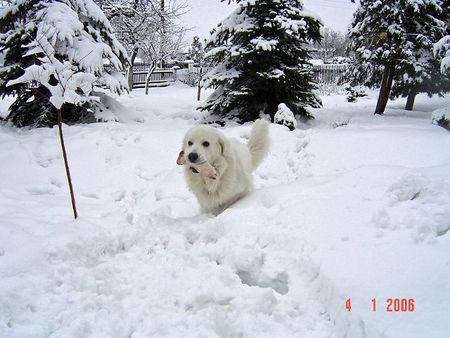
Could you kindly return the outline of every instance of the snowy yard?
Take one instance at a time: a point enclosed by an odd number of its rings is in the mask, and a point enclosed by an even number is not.
[[[315,121],[292,132],[278,124],[270,126],[272,145],[269,157],[254,174],[256,190],[215,218],[200,213],[196,199],[186,188],[181,168],[175,164],[183,133],[198,122],[199,113],[195,111],[197,90],[177,83],[173,87],[152,89],[148,97],[140,89],[119,98],[124,107],[123,121],[64,127],[80,217],[73,222],[56,128],[18,129],[0,124],[0,337],[380,337],[448,337],[450,329],[450,133],[431,123],[431,110],[450,105],[450,97],[429,99],[418,95],[415,112],[402,111],[404,100],[392,102],[384,116],[373,116],[376,96],[370,95],[354,104],[348,104],[343,96],[323,97],[324,108],[313,110]],[[387,311],[388,298],[414,300],[414,311]],[[224,134],[247,140],[251,125],[225,127]],[[5,113],[6,100],[0,103],[0,112]],[[344,306],[350,297],[351,312]]]

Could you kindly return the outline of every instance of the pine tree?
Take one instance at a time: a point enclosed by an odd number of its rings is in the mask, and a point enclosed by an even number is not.
[[[197,87],[197,101],[199,101],[201,97],[201,83],[204,73],[206,67],[205,60],[205,50],[198,36],[194,36],[191,46],[190,51],[190,59],[194,61],[196,65],[199,69],[199,72],[195,74],[195,76]]]
[[[401,25],[402,21],[401,7],[399,5],[400,0],[383,0],[379,1],[365,0],[361,0],[360,5],[355,12],[351,28],[349,34],[351,41],[349,48],[355,52],[356,66],[353,71],[360,78],[365,78],[364,84],[370,86],[375,86],[379,84],[379,75],[381,70],[382,78],[380,87],[380,91],[377,104],[375,114],[383,114],[390,94],[397,66],[401,61],[405,59],[409,52],[408,47],[404,43],[404,29]],[[361,69],[364,69],[363,74],[359,74]]]
[[[212,62],[216,62],[217,66],[207,73],[202,80],[205,88],[211,87],[215,89],[213,93],[200,108],[220,117],[232,118],[236,117],[242,122],[255,120],[263,113],[268,114],[273,118],[279,104],[284,103],[295,115],[306,119],[313,117],[306,107],[319,107],[321,102],[314,92],[316,86],[313,80],[311,67],[308,61],[310,58],[309,43],[320,41],[320,19],[309,12],[303,10],[303,3],[299,0],[278,1],[274,0],[238,0],[239,6],[213,30],[206,47],[212,49],[206,54]]]
[[[202,64],[204,59],[204,56],[205,52],[199,37],[198,36],[194,36],[190,48],[189,56],[191,60],[198,64]]]
[[[126,88],[125,80],[119,72],[126,59],[126,52],[114,36],[110,24],[98,6],[91,0],[22,0],[14,2],[0,13],[0,52],[4,58],[0,65],[0,95],[13,95],[17,98],[10,107],[7,119],[17,126],[51,126],[57,123],[57,106],[62,107],[64,123],[98,120],[96,114],[101,104],[98,97],[94,95],[94,86],[100,86],[118,94]],[[103,59],[109,59],[110,67],[105,67]]]
[[[406,110],[412,110],[415,98],[418,93],[426,93],[430,96],[437,94],[441,95],[445,93],[449,90],[449,82],[448,78],[442,75],[440,71],[439,63],[435,58],[433,54],[433,43],[443,37],[448,26],[444,20],[446,14],[443,10],[441,2],[433,0],[423,0],[419,2],[415,1],[406,1],[402,2],[404,19],[403,23],[405,34],[403,38],[408,46],[411,53],[398,66],[400,74],[394,80],[391,96],[393,98],[400,96],[407,97]]]
[[[372,87],[379,86],[380,90],[375,114],[383,114],[389,97],[404,96],[409,96],[407,108],[412,108],[415,95],[419,92],[438,93],[447,87],[446,81],[437,74],[436,64],[432,56],[432,41],[443,34],[442,9],[442,0],[383,0],[377,1],[361,0],[360,5],[355,13],[349,35],[351,40],[350,48],[355,54],[356,62],[352,70],[355,81]]]

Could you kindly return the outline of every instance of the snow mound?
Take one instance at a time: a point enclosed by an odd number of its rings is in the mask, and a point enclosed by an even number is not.
[[[433,111],[432,114],[432,122],[433,124],[437,124],[439,120],[445,119],[450,121],[450,107],[443,107],[445,108],[440,108]]]
[[[415,175],[405,175],[396,182],[391,185],[387,191],[387,203],[372,219],[373,223],[380,231],[377,235],[382,236],[382,230],[400,230],[405,229],[409,230],[412,238],[415,243],[419,243],[426,242],[432,244],[437,237],[446,235],[450,229],[450,183],[445,181],[427,179],[421,176]]]
[[[438,109],[432,112],[432,123],[437,125],[449,131],[450,131],[450,107],[443,107],[445,108]]]
[[[287,127],[292,131],[293,130],[297,127],[297,122],[293,113],[287,106],[286,104],[282,103],[281,102],[278,106],[278,110],[275,115],[274,117],[274,121],[275,123],[283,125]]]

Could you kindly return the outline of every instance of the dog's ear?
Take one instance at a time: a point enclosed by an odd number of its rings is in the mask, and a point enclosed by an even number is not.
[[[186,161],[184,157],[184,152],[185,151],[181,150],[178,156],[176,163],[179,165],[183,165],[187,162]]]
[[[222,157],[229,158],[231,154],[230,151],[230,146],[229,141],[225,136],[221,135],[219,137],[219,141],[218,141],[221,148]]]

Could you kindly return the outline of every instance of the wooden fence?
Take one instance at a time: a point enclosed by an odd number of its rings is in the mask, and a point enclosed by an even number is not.
[[[149,86],[167,86],[176,81],[176,69],[170,68],[158,68],[153,71],[149,82]],[[141,88],[145,87],[145,84],[148,70],[151,65],[144,63],[135,63],[133,66],[133,88]],[[106,65],[105,68],[113,71],[113,66],[109,65]],[[122,72],[123,75],[126,76],[126,72]]]
[[[312,67],[314,80],[319,84],[332,84],[341,85],[347,82],[349,77],[347,72],[348,70],[348,64],[322,64],[320,65],[313,65]],[[188,69],[184,69],[180,72],[195,74],[199,74],[200,68],[196,67],[191,67]],[[205,69],[204,72],[208,72]]]
[[[153,71],[149,83],[150,86],[165,86],[169,85],[176,80],[176,71],[171,68],[158,68]],[[145,87],[145,84],[148,70],[150,66],[149,64],[135,64],[133,67],[133,88],[141,88]]]
[[[348,65],[344,64],[324,64],[320,65],[313,65],[312,67],[314,79],[318,84],[330,84],[341,85],[348,82]],[[157,68],[152,74],[149,82],[150,86],[166,86],[177,80],[177,75],[176,70],[169,68]],[[133,88],[140,88],[145,87],[145,81],[150,64],[138,63],[133,66]],[[196,73],[200,69],[196,67],[191,67],[191,69],[185,71]]]
[[[348,65],[344,64],[324,64],[320,65],[313,65],[313,72],[315,81],[319,84],[332,84],[341,85],[348,82]]]

